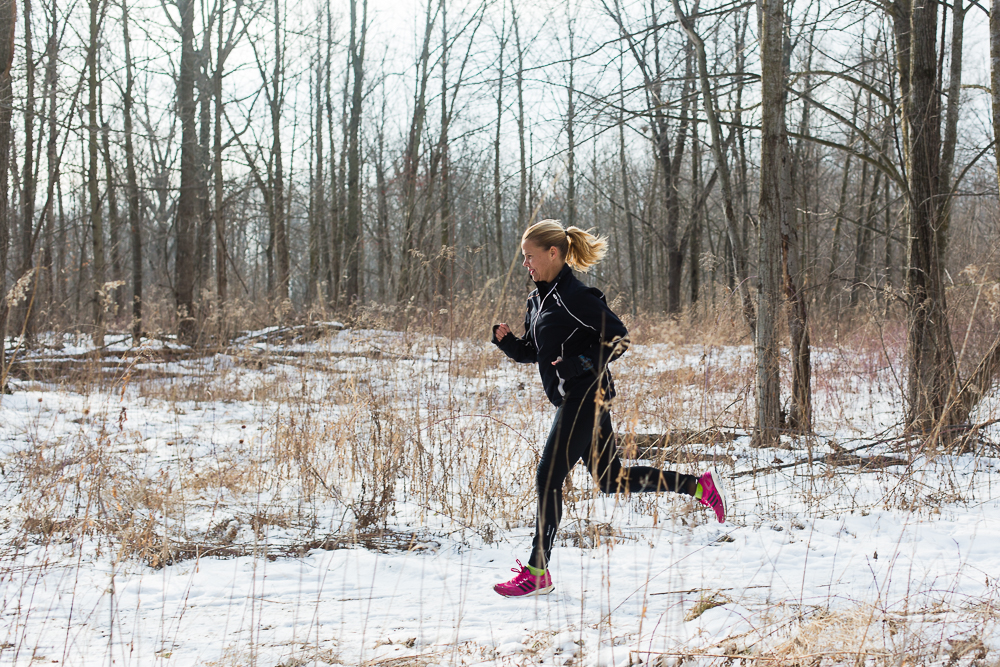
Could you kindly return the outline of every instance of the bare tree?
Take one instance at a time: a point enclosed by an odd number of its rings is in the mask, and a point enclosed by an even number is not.
[[[701,269],[702,239],[704,219],[704,198],[695,197],[690,209],[690,221],[686,239],[688,237],[689,277],[690,302],[693,308],[698,302],[701,280]],[[692,129],[691,174],[692,191],[697,194],[703,189],[703,183],[701,156],[701,148],[697,123],[693,123]]]
[[[659,156],[666,179],[665,186],[667,217],[665,233],[665,241],[667,257],[667,312],[672,314],[681,312],[681,285],[683,278],[683,268],[684,252],[681,246],[682,242],[680,231],[680,190],[679,186],[689,124],[690,101],[693,87],[693,70],[694,51],[688,41],[685,45],[685,74],[681,94],[680,122],[675,136],[672,156],[665,131],[662,135]],[[697,12],[697,1],[693,11]]]
[[[123,105],[124,119],[124,145],[126,161],[126,194],[131,245],[131,266],[133,294],[131,330],[134,344],[139,345],[142,334],[143,299],[143,263],[140,200],[136,165],[133,132],[134,76],[129,29],[128,8],[128,0],[122,0],[122,24],[126,77]]]
[[[758,291],[755,347],[756,357],[756,421],[753,441],[756,446],[774,446],[778,444],[782,422],[781,416],[779,370],[779,350],[776,327],[780,290],[780,263],[782,247],[781,232],[786,223],[785,197],[787,186],[787,137],[784,127],[784,86],[783,41],[784,11],[783,0],[764,0],[761,11],[761,150],[758,237]]]
[[[692,20],[685,15],[680,6],[678,0],[672,0],[675,13],[694,47],[701,90],[702,103],[709,128],[713,155],[722,190],[725,215],[736,289],[740,299],[744,318],[751,331],[755,331],[758,321],[749,292],[747,260],[746,252],[735,211],[729,166],[723,141],[718,112],[712,88],[704,42],[695,29]]]
[[[961,93],[964,25],[964,21],[967,10],[963,5],[962,0],[952,0],[952,34],[950,54],[949,78],[940,171],[940,186],[944,210],[942,214],[947,229],[950,218],[951,193],[959,118],[960,97]]]
[[[350,0],[351,32],[349,49],[352,74],[352,86],[347,146],[348,160],[347,193],[347,212],[344,239],[344,250],[346,254],[347,274],[346,299],[351,305],[361,298],[361,214],[360,147],[359,140],[362,106],[364,63],[367,29],[367,0],[362,0],[362,8],[359,27],[357,13],[358,0]]]
[[[0,0],[0,294],[6,295],[6,276],[8,265],[8,252],[10,236],[10,220],[9,187],[11,126],[13,99],[11,75],[14,53],[16,22],[16,9],[15,0]],[[0,305],[0,363],[5,361],[4,343],[8,313],[8,307],[5,299]],[[0,378],[0,382],[5,382],[5,378]]]
[[[523,90],[524,86],[524,69],[525,45],[521,42],[520,23],[516,10],[515,4],[512,0],[511,7],[517,63],[515,83],[517,94],[518,113],[517,118],[519,153],[519,176],[517,229],[521,230],[525,229],[528,217],[527,186],[528,169],[526,162],[527,158],[525,140],[525,110]]]
[[[53,248],[55,225],[55,199],[59,177],[59,166],[58,137],[59,129],[57,104],[59,35],[56,4],[53,0],[46,9],[48,16],[48,34],[46,48],[46,60],[45,91],[48,109],[47,117],[48,133],[46,149],[47,185],[45,211],[45,234],[40,268],[42,272],[40,279],[44,281],[43,295],[45,304],[52,308],[55,298],[55,275],[53,269]]]
[[[746,69],[746,33],[750,20],[750,10],[736,12],[735,29],[735,91],[733,123],[736,140],[735,155],[737,162],[737,203],[739,212],[739,223],[738,231],[744,249],[749,245],[749,231],[751,217],[749,183],[749,169],[746,145],[746,134],[743,117],[743,93],[749,78]],[[731,277],[735,276],[731,267],[726,273]],[[731,261],[726,267],[733,266]],[[727,238],[727,246],[731,245]]]
[[[94,255],[92,264],[94,340],[95,347],[103,347],[105,331],[103,293],[105,278],[105,258],[102,202],[98,187],[98,94],[99,82],[97,70],[97,53],[103,2],[99,0],[90,0],[90,29],[87,56],[88,86],[89,96],[87,108],[88,118],[88,148],[89,162],[87,182],[90,201],[90,227]]]
[[[860,296],[868,287],[866,282],[871,271],[874,253],[873,240],[876,222],[877,208],[881,194],[883,172],[879,169],[874,169],[874,176],[870,178],[868,173],[870,166],[866,161],[862,166],[862,189],[861,204],[856,233],[854,278],[852,286],[850,303],[853,307],[859,302]],[[880,153],[887,154],[889,147],[889,130],[883,127]],[[873,135],[874,128],[871,124],[872,97],[869,92],[867,105],[869,109],[869,120],[866,132]],[[870,182],[870,191],[866,194]]]
[[[963,385],[950,406],[947,422],[959,423],[965,420],[973,409],[987,394],[1000,370],[1000,334],[998,334],[992,344]],[[992,107],[994,139],[993,144],[996,157],[998,184],[1000,184],[1000,130],[1000,0],[993,0],[989,19],[991,102]],[[946,129],[946,137],[951,137]]]
[[[567,225],[576,225],[576,185],[575,162],[576,145],[575,136],[575,118],[576,114],[574,101],[575,85],[574,77],[576,60],[575,47],[575,16],[567,14],[568,58],[568,67],[567,103],[566,120],[567,146],[566,171],[567,175]],[[572,4],[567,3],[567,12],[572,11]]]
[[[106,288],[109,292],[106,296],[109,307],[113,301],[115,307],[114,311],[116,315],[119,308],[123,306],[122,298],[123,292],[120,288],[123,283],[122,248],[120,235],[121,229],[121,221],[117,196],[117,184],[114,171],[114,163],[110,145],[110,127],[108,123],[102,120],[102,151],[105,164],[105,178],[106,182],[105,195],[108,211],[109,251],[111,263],[111,274],[113,285]]]
[[[501,142],[501,133],[503,110],[503,89],[505,73],[504,64],[504,58],[507,40],[506,12],[502,11],[500,32],[498,42],[496,100],[496,121],[493,145],[493,219],[497,257],[502,270],[506,270],[507,266],[505,259],[502,218],[501,166],[500,162]],[[572,196],[572,149],[570,155],[570,193]]]
[[[271,197],[271,224],[274,251],[277,255],[277,279],[272,296],[280,301],[287,299],[289,295],[290,275],[290,263],[287,233],[287,227],[282,144],[281,137],[284,94],[283,44],[281,22],[282,18],[280,0],[274,0],[274,47],[275,51],[271,83],[272,87],[268,99],[271,116],[272,145],[269,166]]]
[[[212,254],[212,247],[214,218],[211,211],[210,183],[211,163],[211,132],[212,128],[211,113],[213,90],[211,71],[211,40],[213,32],[213,24],[218,14],[213,10],[206,12],[206,0],[200,0],[199,15],[203,17],[204,24],[200,29],[201,45],[197,52],[198,65],[195,87],[197,96],[196,105],[198,112],[198,174],[197,178],[198,222],[195,232],[195,290],[202,291],[209,277]],[[198,320],[204,319],[199,315]]]
[[[317,14],[316,44],[315,67],[310,77],[311,95],[311,112],[312,133],[310,139],[311,152],[310,157],[310,197],[308,239],[309,239],[308,256],[309,263],[306,283],[306,303],[312,305],[320,298],[320,282],[323,242],[323,229],[326,224],[326,193],[324,170],[325,165],[324,148],[324,113],[323,96],[325,69],[323,65],[322,28],[324,18],[322,9]]]
[[[426,118],[426,92],[429,76],[430,43],[436,18],[432,0],[427,0],[424,33],[421,50],[416,66],[416,83],[414,97],[414,105],[405,152],[403,158],[403,188],[404,224],[402,250],[403,255],[400,259],[400,276],[398,284],[398,298],[402,300],[410,297],[417,286],[416,265],[413,254],[421,240],[417,238],[417,172],[419,165],[421,139]]]
[[[24,151],[21,204],[21,258],[18,276],[24,276],[33,271],[34,261],[34,248],[36,236],[34,221],[37,177],[37,168],[34,161],[35,99],[35,62],[32,39],[31,10],[31,0],[24,0],[23,8],[24,20],[25,91],[23,116],[24,128]],[[25,337],[33,336],[33,298],[24,298],[19,305],[20,317]],[[37,288],[37,276],[32,275],[33,293]]]
[[[994,147],[996,159],[998,184],[1000,184],[1000,0],[994,0],[989,18],[990,70],[992,114],[994,137]]]
[[[908,426],[916,432],[928,433],[945,425],[946,407],[958,389],[957,367],[948,325],[943,272],[944,244],[940,206],[938,202],[941,154],[940,95],[937,86],[938,62],[936,48],[938,4],[898,0],[892,5],[901,83],[903,130],[906,149],[908,201],[908,235],[905,287],[907,302],[907,372]]]
[[[180,188],[177,203],[176,243],[174,291],[178,322],[178,339],[185,343],[194,344],[197,334],[197,325],[194,301],[195,279],[195,239],[200,211],[198,203],[199,147],[196,129],[196,106],[194,96],[195,78],[197,74],[197,56],[194,46],[194,26],[195,0],[176,0],[181,22],[179,32],[181,43],[181,54],[177,85],[177,107],[181,130],[181,153]]]
[[[455,229],[452,172],[449,141],[450,129],[455,116],[459,93],[465,81],[466,72],[475,42],[474,38],[482,22],[487,3],[483,3],[476,8],[465,24],[461,24],[453,34],[449,31],[447,19],[447,0],[440,0],[441,30],[441,121],[440,136],[431,158],[431,172],[439,173],[440,189],[440,203],[437,211],[440,245],[437,251],[437,273],[438,295],[442,299],[448,296],[453,286],[452,266]],[[468,42],[453,85],[449,80],[448,68],[455,43],[464,33],[468,33]]]
[[[332,62],[333,36],[331,3],[326,3],[326,38],[324,64],[323,107],[325,111],[330,151],[328,167],[330,205],[323,210],[328,213],[325,220],[321,220],[320,235],[321,251],[320,255],[321,271],[327,290],[327,304],[334,305],[339,297],[337,283],[339,276],[339,247],[334,246],[339,228],[338,199],[338,192],[335,186],[336,154],[334,143],[332,90],[333,82]],[[326,190],[327,184],[320,173],[319,188]]]
[[[449,159],[449,132],[451,121],[448,91],[448,72],[450,49],[448,26],[447,0],[440,0],[441,30],[441,85],[440,100],[441,108],[440,133],[438,142],[431,159],[431,171],[435,173],[440,165],[440,204],[438,211],[439,248],[437,254],[437,268],[436,273],[437,295],[442,299],[446,298],[452,285],[449,273],[449,251],[452,241],[452,220],[451,177]]]
[[[389,237],[389,222],[388,187],[386,175],[384,146],[386,110],[385,97],[383,103],[377,133],[377,147],[375,159],[376,185],[376,221],[378,233],[376,242],[377,254],[377,263],[379,278],[379,299],[384,301],[392,289],[392,279],[387,269],[392,264],[392,249]]]
[[[619,141],[619,163],[621,175],[623,212],[625,220],[628,246],[629,270],[630,283],[629,288],[632,315],[636,315],[639,292],[638,268],[639,264],[636,252],[636,236],[630,203],[629,194],[628,162],[626,157],[625,124],[625,113],[624,52],[621,52],[619,59],[619,115],[618,119]]]

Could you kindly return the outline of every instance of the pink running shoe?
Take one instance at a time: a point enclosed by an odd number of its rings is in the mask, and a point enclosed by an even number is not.
[[[515,577],[509,581],[496,584],[493,589],[499,594],[505,597],[523,597],[548,594],[554,589],[550,573],[547,571],[541,576],[532,575],[527,566],[523,566],[519,560],[516,560],[518,567],[511,570],[516,573]]]
[[[715,513],[720,524],[725,522],[727,507],[727,500],[726,495],[721,483],[721,477],[713,468],[697,479],[702,488],[702,494],[699,500],[702,504],[711,507]]]

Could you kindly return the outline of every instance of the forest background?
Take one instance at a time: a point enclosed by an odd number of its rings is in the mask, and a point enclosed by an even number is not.
[[[1000,54],[1000,21],[980,2],[715,2],[452,2],[437,0],[401,6],[356,0],[323,4],[226,0],[25,2],[2,2],[0,153],[0,275],[5,298],[1,322],[14,347],[35,345],[37,331],[84,331],[100,349],[109,329],[217,347],[247,328],[340,316],[356,323],[480,336],[497,316],[517,321],[523,277],[516,269],[519,234],[533,219],[554,218],[608,235],[612,251],[592,277],[622,313],[728,326],[736,340],[753,341],[757,359],[755,437],[760,444],[811,426],[810,332],[821,339],[855,325],[877,322],[889,345],[906,348],[906,420],[911,429],[949,442],[972,427],[969,416],[998,369],[997,174],[994,146]],[[783,403],[777,378],[782,364],[792,365],[791,395]]]

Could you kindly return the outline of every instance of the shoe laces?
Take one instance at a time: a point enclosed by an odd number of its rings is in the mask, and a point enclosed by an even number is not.
[[[536,582],[541,580],[544,575],[538,576],[532,574],[528,568],[521,563],[521,561],[516,559],[517,567],[510,570],[517,575],[512,582],[516,585],[525,580],[532,580]]]

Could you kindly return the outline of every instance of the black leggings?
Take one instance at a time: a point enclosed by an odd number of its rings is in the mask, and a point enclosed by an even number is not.
[[[539,463],[536,476],[538,499],[536,528],[529,565],[546,569],[562,514],[562,492],[564,481],[575,464],[583,458],[602,493],[668,491],[692,494],[697,479],[693,476],[646,466],[623,467],[617,449],[610,416],[605,407],[597,407],[594,390],[581,389],[565,396],[563,404],[558,408]]]

